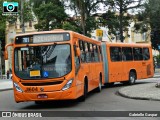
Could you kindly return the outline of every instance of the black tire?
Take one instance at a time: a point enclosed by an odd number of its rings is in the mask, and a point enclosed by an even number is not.
[[[132,70],[129,74],[129,79],[128,84],[131,85],[135,84],[136,76],[135,72],[132,72]]]
[[[105,87],[110,87],[114,86],[114,82],[110,83],[105,83],[105,85],[104,83]]]
[[[86,99],[88,90],[87,86],[87,82],[84,82],[84,88],[83,97],[82,95],[79,99],[80,102],[84,102]]]
[[[103,77],[99,76],[99,84],[97,88],[96,87],[96,92],[101,92],[102,88],[102,78]]]

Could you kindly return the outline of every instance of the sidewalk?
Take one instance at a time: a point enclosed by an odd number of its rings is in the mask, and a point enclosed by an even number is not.
[[[155,87],[156,83],[148,83],[144,84],[141,84],[135,85],[124,87],[118,90],[118,92],[121,96],[134,99],[149,100],[156,100],[160,101],[160,88]],[[160,78],[160,69],[158,68],[159,69],[155,69],[155,74],[153,78]]]
[[[157,88],[155,87],[156,83],[145,83],[147,84],[142,84],[129,86],[119,89],[118,92],[121,96],[134,99],[149,100],[156,100],[160,101],[160,88]]]
[[[13,83],[11,79],[0,79],[0,91],[11,90],[13,89]]]

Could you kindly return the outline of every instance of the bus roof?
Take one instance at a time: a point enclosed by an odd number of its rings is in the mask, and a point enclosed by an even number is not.
[[[151,47],[151,44],[147,43],[115,43],[105,42],[107,46],[118,46],[123,47],[121,46],[128,47],[134,47],[132,46],[139,47],[137,46],[142,47]]]
[[[69,30],[57,29],[56,29],[49,31],[45,31],[33,32],[29,33],[17,34],[16,37],[23,36],[37,35],[41,34],[45,34],[58,33],[68,33],[72,34],[72,36],[76,37],[82,40],[84,40],[88,42],[92,42],[91,41],[95,43],[99,43],[101,42],[96,40],[92,38],[91,38],[79,33]]]
[[[44,34],[57,33],[62,33],[69,32],[70,33],[74,31],[60,29],[54,29],[56,30],[46,31],[40,31],[36,32],[24,33],[18,34],[15,36],[22,36],[31,35],[40,34]]]

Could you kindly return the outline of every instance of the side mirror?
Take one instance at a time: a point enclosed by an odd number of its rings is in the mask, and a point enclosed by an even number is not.
[[[8,60],[8,51],[4,51],[4,59],[7,60]]]
[[[78,47],[76,47],[76,56],[78,56],[79,57],[81,53],[80,50],[80,48]]]
[[[9,44],[5,46],[4,57],[5,60],[8,60],[8,53],[7,49],[9,46],[13,46],[12,42],[11,44]]]

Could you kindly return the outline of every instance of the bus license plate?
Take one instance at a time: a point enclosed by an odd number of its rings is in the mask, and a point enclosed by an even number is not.
[[[49,97],[45,94],[40,94],[36,97],[39,99],[47,98]]]

